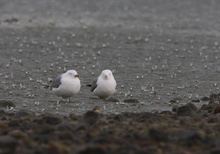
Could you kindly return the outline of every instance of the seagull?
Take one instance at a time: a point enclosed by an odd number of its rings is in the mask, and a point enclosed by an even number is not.
[[[79,78],[79,74],[74,70],[68,70],[68,71],[56,77],[53,81],[50,87],[51,90],[59,97],[65,98],[69,98],[69,102],[70,101],[70,97],[76,94],[80,91],[81,84]]]
[[[102,98],[107,98],[114,94],[116,90],[116,85],[117,85],[111,70],[103,70],[99,77],[92,82],[92,84],[86,85],[91,87],[91,91],[94,95],[99,97]]]

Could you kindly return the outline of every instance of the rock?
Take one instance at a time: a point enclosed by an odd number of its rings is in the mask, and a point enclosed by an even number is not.
[[[15,107],[15,105],[12,101],[8,100],[0,100],[0,107]]]
[[[11,127],[19,127],[20,125],[20,120],[18,119],[13,119],[9,121],[8,126]]]
[[[5,136],[0,136],[0,145],[1,153],[14,153],[15,150],[18,145],[19,142],[14,138],[8,135],[3,135]]]
[[[10,127],[8,125],[6,122],[0,121],[0,130],[4,130]]]
[[[61,142],[55,141],[50,141],[48,144],[48,152],[50,153],[57,154],[61,154],[68,153],[70,150],[70,148]]]
[[[197,113],[194,111],[197,111],[197,107],[196,109],[195,105],[191,104],[193,103],[188,103],[188,104],[181,106],[177,108],[177,112],[176,112],[178,116],[193,116]]]
[[[8,134],[11,135],[13,137],[17,139],[24,138],[28,137],[29,136],[25,133],[24,133],[20,130],[13,130]]]
[[[210,100],[209,97],[205,96],[201,98],[201,101],[209,101]]]
[[[195,105],[191,103],[187,103],[186,106],[189,106],[193,111],[197,111],[198,109]]]
[[[140,102],[136,99],[126,99],[125,98],[124,103],[138,103]]]
[[[79,154],[105,154],[106,153],[104,149],[102,147],[94,145],[84,145],[86,146],[82,146],[77,149],[74,153]]]
[[[181,125],[189,127],[193,125],[195,122],[194,118],[187,116],[180,116],[179,119]]]
[[[174,114],[170,111],[163,111],[161,112],[160,113],[161,116],[173,115]]]
[[[211,150],[210,154],[220,154],[220,148],[218,147],[212,149]]]
[[[168,141],[168,134],[163,131],[163,130],[156,128],[150,128],[148,134],[149,132],[149,135],[152,140],[161,141],[166,141],[164,142]]]
[[[145,122],[150,124],[151,123],[157,122],[162,120],[160,116],[159,115],[148,112],[142,112],[144,113],[140,113],[135,119],[136,121],[141,122]]]
[[[115,115],[114,114],[113,119],[117,121],[122,121],[123,120],[123,116],[119,115]]]
[[[25,110],[20,110],[16,112],[14,116],[15,117],[33,117],[35,114],[33,112]]]
[[[179,97],[175,97],[177,98],[173,98],[171,101],[170,99],[170,103],[177,103],[181,100],[183,100]]]
[[[113,98],[111,97],[105,100],[108,102],[118,102],[120,101],[116,98]]]
[[[190,101],[193,102],[197,102],[197,103],[201,101],[198,99],[194,99]]]
[[[173,105],[172,112],[177,112],[178,106],[175,105],[174,107]]]
[[[216,123],[220,122],[220,118],[218,116],[214,115],[210,115],[207,120],[208,123]]]
[[[220,94],[211,94],[209,98],[209,104],[218,103],[220,102]]]
[[[43,117],[45,118],[45,122],[48,124],[53,125],[57,125],[61,123],[62,121],[59,117],[49,116],[45,116],[47,117]]]
[[[4,110],[0,110],[0,116],[3,115],[7,114],[6,113]]]
[[[175,140],[179,141],[183,142],[181,141],[185,142],[185,145],[190,146],[192,146],[195,142],[206,143],[207,139],[202,137],[201,136],[198,132],[193,130],[189,130],[189,131],[180,132],[177,136],[173,137],[175,138]]]
[[[19,21],[18,18],[15,18],[13,17],[9,19],[6,19],[3,21],[9,24],[15,23]]]
[[[204,104],[203,104],[200,109],[201,110],[213,110],[213,109],[212,105]]]
[[[213,111],[214,114],[216,114],[220,113],[220,105],[219,105],[215,106],[215,107]]]
[[[83,120],[83,124],[84,123],[87,125],[91,126],[92,125],[98,124],[99,120],[99,114],[93,111],[88,111],[84,114],[83,118],[82,122]]]

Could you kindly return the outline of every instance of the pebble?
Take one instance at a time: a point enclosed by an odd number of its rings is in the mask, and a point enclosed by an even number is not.
[[[15,107],[15,105],[12,101],[8,100],[0,100],[0,107]]]
[[[135,113],[131,113],[127,112],[119,114],[113,114],[103,115],[99,108],[87,111],[82,115],[76,115],[72,113],[68,116],[55,115],[49,114],[36,115],[28,111],[4,112],[0,115],[0,144],[1,152],[6,153],[57,153],[59,154],[74,153],[82,154],[87,153],[132,153],[138,153],[146,152],[155,153],[168,152],[164,147],[169,147],[169,154],[175,153],[178,149],[181,153],[187,153],[188,151],[200,153],[216,153],[220,144],[219,136],[220,122],[219,114],[196,108],[193,103],[189,103],[175,108],[177,112],[165,111]],[[204,152],[204,146],[206,150]]]

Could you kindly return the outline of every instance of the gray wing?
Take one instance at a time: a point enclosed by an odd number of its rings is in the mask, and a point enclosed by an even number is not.
[[[61,82],[61,75],[60,75],[56,77],[53,81],[50,87],[51,91],[52,89],[53,88],[58,88],[60,86]]]
[[[98,78],[94,80],[91,85],[91,92],[92,92],[96,89],[97,85]]]

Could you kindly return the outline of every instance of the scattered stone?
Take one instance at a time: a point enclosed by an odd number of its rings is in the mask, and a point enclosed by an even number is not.
[[[70,148],[66,145],[61,142],[55,141],[50,141],[48,144],[49,148],[48,146],[48,151],[49,153],[58,154],[68,153],[70,150]]]
[[[85,145],[87,146],[82,146],[77,149],[74,153],[79,154],[105,154],[106,153],[104,149],[99,146],[91,145]]]
[[[17,145],[18,147],[18,143],[19,143],[16,139],[12,137],[7,135],[2,135],[4,136],[0,136],[0,143],[1,153],[14,153],[14,152],[16,148]]]
[[[170,111],[163,111],[161,112],[160,113],[161,116],[173,115],[174,114]]]
[[[183,100],[181,98],[177,97],[175,98],[174,98],[171,100],[169,101],[172,103],[177,103],[181,100]]]
[[[3,20],[7,23],[10,24],[15,23],[19,21],[18,19],[13,17],[13,18]]]
[[[212,115],[208,117],[207,122],[210,123],[216,123],[220,122],[220,118],[216,116]]]
[[[87,111],[83,117],[83,123],[84,123],[89,126],[98,124],[99,120],[99,113],[97,113],[93,111]]]
[[[209,97],[205,96],[201,98],[201,101],[209,101],[210,100]]]
[[[47,117],[43,117],[45,118],[45,122],[48,124],[53,125],[57,125],[61,123],[62,121],[60,118],[51,116],[45,116]]]
[[[28,137],[28,135],[20,130],[15,130],[17,129],[13,130],[8,134],[17,139],[26,138]]]
[[[136,121],[141,122],[145,122],[150,124],[153,123],[157,122],[162,120],[162,119],[159,115],[148,112],[144,112],[142,113],[141,113],[137,116]]]
[[[14,103],[12,101],[8,100],[0,100],[0,107],[15,107]]]
[[[0,121],[0,130],[3,130],[8,128],[8,124],[6,122],[2,121]]]
[[[208,104],[203,104],[200,109],[201,110],[213,110],[213,106],[212,106]]]
[[[219,154],[220,152],[220,148],[218,147],[211,149],[211,153],[209,154]]]
[[[5,153],[55,153],[59,154],[64,153],[110,153],[124,153],[133,153],[144,152],[161,153],[164,151],[164,147],[169,147],[169,152],[174,153],[178,150],[183,153],[186,153],[194,149],[200,153],[204,152],[202,147],[206,147],[208,154],[213,149],[213,145],[220,145],[219,134],[220,124],[219,126],[220,118],[217,112],[219,104],[216,103],[208,105],[212,112],[208,110],[201,110],[205,107],[198,109],[193,103],[189,103],[176,108],[176,113],[169,111],[160,111],[136,113],[131,113],[127,112],[116,115],[115,114],[103,115],[98,107],[95,107],[92,111],[88,111],[83,115],[70,114],[69,116],[51,115],[45,114],[37,116],[33,113],[27,111],[7,112],[1,112],[0,117],[0,152]],[[218,152],[218,149],[212,151],[213,153]],[[214,113],[214,107],[216,110]]]
[[[136,99],[126,99],[125,98],[124,103],[138,103],[140,102]]]
[[[198,109],[195,107],[196,106],[191,103],[189,103],[187,104],[177,108],[177,112],[176,112],[178,116],[193,116],[197,113],[195,111]]]
[[[215,106],[215,107],[213,111],[214,114],[216,114],[220,113],[220,105],[219,105]]]
[[[197,103],[201,101],[198,99],[194,99],[190,101],[193,102],[197,102]]]
[[[174,107],[173,105],[172,112],[177,112],[178,106],[175,105]]]
[[[116,98],[111,97],[106,100],[108,102],[118,102],[120,101]]]

